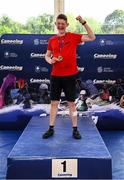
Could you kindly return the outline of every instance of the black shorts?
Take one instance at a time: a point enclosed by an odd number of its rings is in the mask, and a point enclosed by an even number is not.
[[[76,101],[75,100],[76,94],[76,76],[78,75],[72,75],[70,76],[51,76],[51,81],[50,85],[51,83],[50,94],[51,100],[55,100],[59,101],[61,96],[61,95],[62,90],[65,94],[65,97],[67,101],[72,102]]]

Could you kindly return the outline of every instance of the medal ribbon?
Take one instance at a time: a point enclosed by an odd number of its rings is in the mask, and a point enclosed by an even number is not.
[[[65,43],[65,34],[63,39],[62,37],[62,41],[60,41],[60,36],[58,36],[58,40],[59,48],[59,54],[60,54]]]

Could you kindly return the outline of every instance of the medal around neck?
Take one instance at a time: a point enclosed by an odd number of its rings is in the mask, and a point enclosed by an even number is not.
[[[63,60],[63,57],[62,56],[58,56],[58,60],[61,61]]]

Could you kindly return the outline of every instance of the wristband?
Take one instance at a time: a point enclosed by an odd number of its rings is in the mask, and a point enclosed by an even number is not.
[[[85,20],[84,22],[80,24],[84,25],[86,24],[86,21]]]

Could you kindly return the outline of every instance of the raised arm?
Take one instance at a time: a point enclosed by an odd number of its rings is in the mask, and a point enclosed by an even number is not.
[[[87,34],[88,35],[83,35],[81,39],[82,42],[92,41],[96,39],[96,37],[92,30],[86,21],[80,16],[79,16],[75,19],[78,20],[82,25],[82,27],[83,25],[86,30]]]

